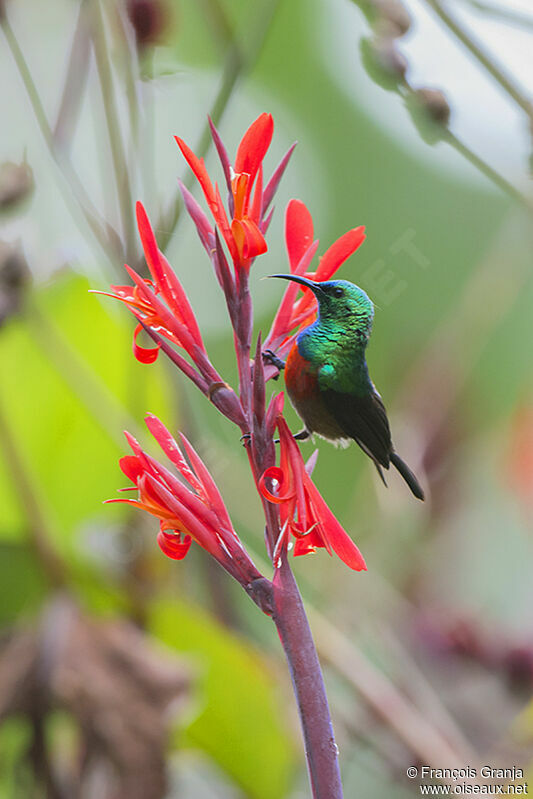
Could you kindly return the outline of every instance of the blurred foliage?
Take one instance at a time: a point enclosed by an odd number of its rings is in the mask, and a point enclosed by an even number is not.
[[[138,417],[149,409],[169,417],[169,385],[161,371],[147,371],[126,356],[131,350],[132,325],[124,315],[110,313],[94,295],[88,293],[90,285],[87,279],[66,274],[32,296],[32,307],[27,309],[28,319],[13,320],[1,333],[0,354],[6,377],[3,382],[4,412],[9,418],[20,449],[41,495],[53,515],[62,546],[69,547],[82,522],[98,513],[102,499],[114,495],[120,476],[116,461],[121,450],[119,423],[130,424],[132,412]],[[0,481],[0,500],[3,510],[2,536],[19,540],[23,527],[23,515],[14,495],[7,470]]]
[[[219,126],[231,154],[256,111],[271,110],[276,122],[271,167],[294,139],[300,142],[280,191],[267,254],[255,264],[252,280],[258,329],[267,331],[281,288],[261,277],[288,268],[283,245],[283,207],[292,195],[305,200],[313,214],[321,252],[350,226],[366,224],[369,238],[341,275],[360,284],[376,302],[376,322],[368,359],[373,377],[390,410],[398,448],[415,467],[424,461],[434,500],[416,508],[393,476],[388,492],[375,482],[369,463],[353,448],[338,451],[322,442],[315,476],[321,491],[364,551],[370,571],[356,577],[322,553],[294,564],[305,593],[438,726],[448,714],[476,750],[510,762],[510,752],[497,746],[517,717],[521,723],[509,750],[526,763],[532,734],[531,685],[518,696],[505,684],[505,648],[533,647],[531,520],[509,478],[508,447],[517,407],[533,405],[530,345],[533,335],[530,218],[467,159],[440,139],[440,128],[396,92],[387,92],[365,40],[376,33],[376,3],[364,3],[373,31],[354,3],[322,0],[253,4],[238,0],[173,2],[159,48],[143,51],[138,85],[140,140],[134,144],[125,102],[123,50],[112,48],[121,124],[135,197],[140,196],[153,214],[175,197],[176,177],[187,174],[171,139],[177,132],[194,145],[217,98],[225,111]],[[224,772],[239,797],[296,797],[304,778],[296,727],[286,701],[290,688],[275,637],[245,597],[215,581],[198,556],[169,568],[156,551],[154,524],[134,521],[125,509],[100,505],[124,483],[116,462],[125,451],[124,427],[144,439],[142,416],[149,410],[191,435],[219,482],[238,531],[253,551],[263,552],[261,516],[243,451],[233,430],[162,361],[144,368],[130,354],[133,323],[126,310],[88,292],[120,281],[121,253],[105,258],[57,188],[61,181],[38,132],[9,52],[0,52],[3,106],[10,109],[1,161],[28,164],[33,173],[33,196],[6,216],[5,239],[19,238],[34,278],[21,307],[0,329],[0,408],[55,547],[67,569],[70,588],[94,613],[128,615],[146,626],[148,633],[185,656],[195,676],[195,698],[171,745],[200,751]],[[328,678],[349,797],[363,786],[367,795],[398,798],[417,794],[417,786],[396,780],[415,755],[371,715],[353,686]],[[0,618],[4,628],[37,614],[50,592],[49,579],[29,531],[34,523],[12,467],[0,453]],[[74,23],[74,4],[62,0],[49,7],[31,0],[7,6],[51,120],[59,104]],[[170,241],[169,256],[192,299],[213,362],[227,379],[235,380],[232,345],[219,292],[203,252],[184,217]],[[69,154],[100,212],[120,230],[99,86],[91,71]],[[12,719],[0,727],[0,794],[13,797],[29,736],[25,726]],[[445,93],[451,109],[451,129],[462,112],[452,73]],[[394,44],[411,71],[411,30]],[[478,125],[468,142],[475,150],[489,135]],[[113,9],[107,9],[108,36],[118,36]],[[415,23],[425,24],[417,4],[407,3]],[[490,629],[484,647],[473,646],[482,627]],[[116,554],[117,541],[132,542],[132,551]],[[423,86],[435,83],[428,64]],[[168,583],[178,586],[180,600],[175,602]],[[301,447],[308,457],[315,444]]]
[[[232,777],[248,796],[257,799],[274,799],[287,793],[295,754],[295,743],[289,738],[287,726],[280,722],[278,710],[281,697],[275,681],[269,671],[268,656],[256,652],[199,609],[182,602],[172,602],[153,609],[150,629],[158,638],[178,651],[190,654],[199,674],[196,689],[196,712],[177,740],[180,744],[197,747],[209,754],[218,765]]]

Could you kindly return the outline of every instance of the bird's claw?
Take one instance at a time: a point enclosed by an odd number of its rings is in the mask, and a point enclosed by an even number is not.
[[[240,437],[240,442],[242,443],[244,447],[246,447],[250,446],[251,440],[251,433],[247,432]]]
[[[262,357],[264,362],[271,365],[275,366],[281,372],[285,367],[285,362],[276,356],[274,352],[270,349],[262,351]]]

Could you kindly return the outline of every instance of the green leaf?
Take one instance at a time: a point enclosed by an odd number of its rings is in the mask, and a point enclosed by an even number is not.
[[[240,786],[250,799],[279,799],[286,795],[295,761],[294,742],[289,736],[282,696],[269,672],[267,659],[195,606],[180,602],[170,605],[161,605],[155,609],[152,619],[152,630],[161,640],[179,651],[194,654],[194,662],[199,665],[197,681],[201,709],[185,730],[185,743],[203,750]]]
[[[0,401],[21,460],[61,545],[69,544],[81,521],[102,514],[102,501],[114,495],[124,479],[118,468],[118,459],[128,448],[121,433],[125,427],[143,430],[142,418],[148,410],[160,414],[169,423],[168,389],[163,366],[158,363],[148,367],[136,363],[130,347],[134,321],[126,310],[88,292],[90,284],[81,277],[68,276],[37,293],[25,318],[16,319],[0,333],[0,354],[3,376]],[[11,464],[6,464],[0,451],[0,506],[2,510],[0,538],[20,539],[26,522],[14,488]],[[118,510],[109,511],[109,517],[116,520]]]

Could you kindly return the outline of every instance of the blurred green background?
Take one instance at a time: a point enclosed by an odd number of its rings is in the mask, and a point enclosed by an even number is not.
[[[315,477],[320,490],[365,554],[369,572],[355,575],[324,552],[294,562],[322,659],[339,744],[346,796],[399,797],[419,795],[418,783],[404,777],[407,765],[524,767],[533,760],[533,560],[533,422],[530,150],[527,59],[533,27],[526,3],[447,2],[460,36],[432,0],[397,3],[386,0],[285,0],[251,3],[240,0],[22,1],[5,3],[0,53],[2,124],[0,187],[0,615],[3,633],[0,655],[0,790],[2,796],[298,799],[309,794],[291,685],[274,628],[196,547],[182,563],[170,563],[157,550],[154,523],[120,506],[101,506],[125,482],[118,467],[127,428],[149,446],[141,421],[148,410],[191,437],[222,490],[235,527],[257,561],[264,559],[261,512],[236,431],[161,358],[152,366],[137,365],[131,352],[132,319],[125,308],[87,291],[126,281],[121,265],[141,257],[130,218],[135,199],[143,200],[196,312],[212,361],[230,384],[235,381],[232,342],[222,298],[190,220],[173,215],[178,177],[190,179],[172,136],[179,134],[217,170],[206,136],[206,114],[213,114],[231,155],[249,123],[264,109],[274,114],[275,136],[266,164],[272,169],[293,140],[299,144],[279,190],[267,254],[257,261],[251,274],[257,330],[268,331],[281,287],[261,277],[288,269],[283,240],[283,211],[291,196],[304,200],[313,214],[321,253],[349,227],[366,224],[368,239],[339,275],[363,286],[378,306],[368,364],[387,405],[398,449],[427,483],[430,498],[422,507],[393,474],[385,491],[369,463],[355,447],[338,451],[322,441]],[[468,48],[473,28],[492,71]],[[128,784],[135,768],[154,777]]]

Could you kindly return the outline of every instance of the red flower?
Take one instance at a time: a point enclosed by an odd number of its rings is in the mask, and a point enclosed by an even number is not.
[[[365,239],[364,227],[360,226],[347,232],[331,245],[321,258],[315,273],[307,271],[318,247],[318,240],[313,241],[313,224],[311,216],[304,203],[298,200],[291,200],[287,207],[285,223],[285,235],[291,273],[297,275],[320,281],[330,280],[346,259],[356,251]],[[263,345],[265,349],[277,351],[281,357],[289,352],[300,330],[313,322],[316,318],[317,302],[312,292],[291,281],[286,289],[269,334]],[[302,290],[304,295],[297,298]]]
[[[95,292],[119,299],[127,305],[137,319],[174,343],[186,350],[193,360],[202,362],[206,360],[206,351],[195,316],[183,287],[163,253],[158,249],[155,237],[144,207],[139,201],[136,206],[138,228],[146,260],[152,280],[144,279],[128,266],[124,265],[135,286],[112,286],[113,294],[105,292]],[[143,363],[153,363],[158,355],[159,347],[147,349],[138,345],[136,339],[143,327],[140,323],[134,331],[133,350],[136,358]],[[157,297],[160,293],[164,303]]]
[[[260,576],[245,551],[233,527],[219,491],[207,468],[184,435],[180,435],[189,463],[185,458],[176,441],[158,418],[150,414],[145,420],[150,431],[183,479],[178,479],[175,474],[142,450],[138,442],[129,433],[125,434],[134,454],[120,459],[120,466],[123,472],[135,485],[138,491],[138,499],[112,499],[107,501],[126,503],[142,509],[159,519],[160,529],[157,540],[161,549],[168,557],[180,560],[185,557],[193,540],[213,556],[232,574],[241,582],[246,584]]]
[[[216,226],[229,251],[235,266],[248,268],[254,258],[268,250],[264,236],[271,217],[264,217],[292,152],[291,148],[276,170],[268,185],[263,190],[263,170],[262,163],[270,145],[273,134],[273,122],[271,114],[263,113],[250,126],[241,140],[233,167],[231,166],[225,148],[215,127],[211,124],[212,134],[223,169],[229,194],[229,216],[223,204],[217,183],[213,185],[202,158],[197,157],[181,138],[175,137],[178,145],[201,186],[205,199],[215,221]],[[200,207],[185,188],[181,186],[187,208],[197,227],[202,242],[208,251],[213,250],[215,237],[214,230]]]
[[[319,547],[325,548],[330,555],[334,552],[351,568],[358,571],[366,569],[366,564],[359,550],[335,517],[323,499],[307,471],[297,443],[294,439],[284,418],[279,414],[277,420],[277,426],[280,438],[280,466],[267,469],[260,478],[259,488],[263,496],[269,501],[280,505],[280,519],[282,527],[282,533],[276,547],[277,552],[287,545],[290,533],[295,537],[294,555],[298,556],[313,552]]]

